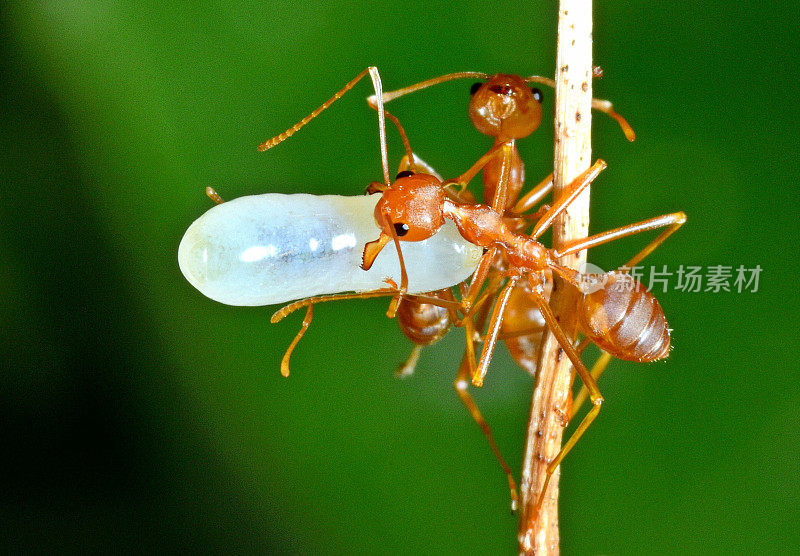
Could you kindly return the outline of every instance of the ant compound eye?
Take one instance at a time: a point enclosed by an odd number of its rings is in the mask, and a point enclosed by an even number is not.
[[[399,172],[394,179],[398,179],[414,175],[414,172],[409,170]]]
[[[401,237],[406,235],[409,231],[409,227],[407,224],[399,223],[395,223],[394,226],[395,232],[398,237]]]
[[[533,96],[536,101],[541,103],[543,98],[543,94],[541,90],[538,88],[534,87],[530,89],[533,95]]]
[[[470,91],[470,95],[474,95],[483,84],[482,82],[476,82],[471,86]]]

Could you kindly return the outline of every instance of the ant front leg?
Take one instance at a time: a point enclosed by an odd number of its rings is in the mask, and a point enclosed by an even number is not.
[[[290,373],[289,366],[289,361],[292,353],[310,325],[313,317],[313,304],[309,304],[307,307],[306,313],[301,325],[300,329],[286,350],[282,359],[280,367],[281,373],[284,377],[288,377]]]
[[[293,302],[276,311],[269,321],[274,324],[279,322],[292,313],[304,307],[308,309],[299,331],[287,349],[281,363],[281,373],[285,376],[289,376],[289,361],[292,353],[310,325],[313,315],[313,305],[326,302],[354,299],[366,299],[378,297],[397,296],[398,292],[396,288],[387,288],[370,292],[316,296]],[[414,295],[413,297],[416,301],[435,304],[454,312],[459,306],[457,301],[422,295]]]
[[[557,216],[563,212],[591,183],[607,165],[602,159],[598,159],[593,165],[578,176],[567,186],[566,190],[535,225],[530,235],[531,238],[536,240],[542,235],[553,222]]]

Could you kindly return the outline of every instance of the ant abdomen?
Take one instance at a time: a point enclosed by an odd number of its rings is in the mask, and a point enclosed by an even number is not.
[[[448,310],[444,308],[430,303],[420,302],[412,298],[404,297],[399,304],[396,315],[400,328],[404,335],[416,345],[422,346],[431,344],[442,338],[450,328],[451,323]],[[435,291],[426,295],[435,296]]]
[[[619,273],[609,273],[604,288],[585,295],[581,300],[579,310],[579,326],[582,332],[602,349],[621,359],[639,362],[647,362],[659,360],[668,356],[670,348],[670,336],[668,326],[663,311],[655,297],[639,282],[627,275]]]

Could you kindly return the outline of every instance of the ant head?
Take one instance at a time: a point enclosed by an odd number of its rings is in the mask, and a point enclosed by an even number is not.
[[[472,96],[469,107],[469,115],[476,128],[482,133],[503,140],[523,138],[529,135],[540,126],[542,111],[541,107],[542,93],[538,88],[529,88],[524,80],[517,75],[496,74],[483,84],[476,83],[471,90]]]
[[[402,172],[391,186],[385,189],[375,208],[374,214],[376,222],[381,229],[380,238],[366,245],[361,268],[368,270],[382,248],[395,237],[401,241],[421,241],[433,236],[445,222],[442,212],[442,205],[446,195],[439,179],[431,175]]]

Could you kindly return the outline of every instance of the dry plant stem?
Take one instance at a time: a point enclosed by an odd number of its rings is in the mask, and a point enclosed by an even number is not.
[[[536,506],[545,480],[547,467],[560,451],[563,428],[565,426],[572,366],[551,333],[548,333],[543,347],[528,425],[521,479],[522,510],[520,517],[519,539],[521,552],[528,554],[557,554],[559,550],[558,507],[558,481],[560,470],[556,470],[551,480],[541,508],[537,510]],[[558,198],[573,179],[589,167],[591,158],[592,32],[591,0],[560,0],[557,49],[554,188],[554,198]],[[572,240],[587,237],[589,221],[589,188],[553,223],[553,244],[557,248]],[[551,305],[563,329],[571,339],[575,336],[574,310],[577,292],[557,277],[551,297]],[[587,257],[584,252],[576,256],[561,258],[562,264],[575,268]]]

